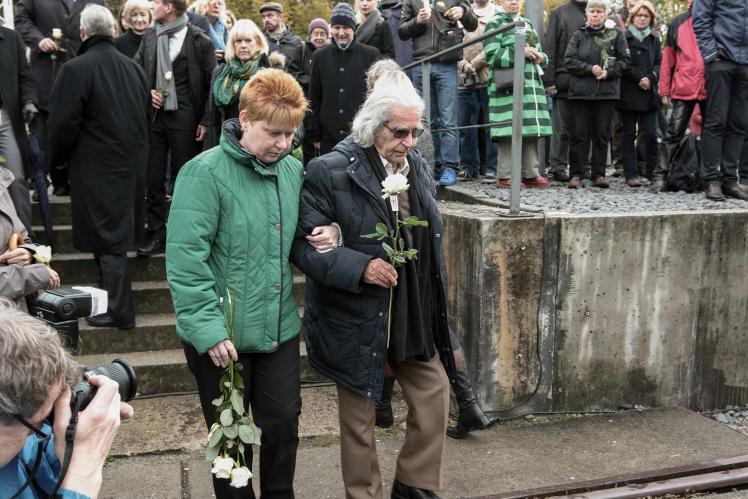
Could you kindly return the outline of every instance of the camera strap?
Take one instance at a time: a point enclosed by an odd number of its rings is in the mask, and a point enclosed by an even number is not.
[[[48,497],[52,498],[57,497],[57,494],[66,475],[72,456],[74,446],[74,442],[80,408],[80,401],[79,394],[75,393],[75,398],[71,404],[71,416],[65,434],[65,450],[63,459],[61,466],[60,476],[54,488]]]
[[[28,477],[26,482],[10,499],[14,499],[18,498],[25,489],[30,486],[34,489],[38,488],[34,484],[34,478],[38,470],[41,463],[42,457],[44,453],[44,442],[40,441],[38,445],[37,451],[34,462],[31,468],[22,460],[22,463],[26,471]]]

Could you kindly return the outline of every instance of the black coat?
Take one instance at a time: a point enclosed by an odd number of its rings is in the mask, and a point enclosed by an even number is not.
[[[114,39],[114,43],[119,52],[133,59],[138,50],[142,39],[142,35],[138,35],[131,29],[128,30]]]
[[[312,160],[308,165],[300,202],[298,230],[291,251],[291,261],[307,275],[304,300],[304,335],[310,363],[315,369],[359,395],[376,401],[380,396],[387,350],[386,344],[389,289],[362,283],[362,276],[369,261],[375,258],[388,259],[379,240],[362,237],[374,232],[377,223],[390,223],[387,206],[381,196],[381,185],[365,150],[349,136],[330,153]],[[443,222],[434,199],[428,192],[431,188],[430,168],[418,151],[414,150],[407,156],[411,171],[418,171],[419,185],[410,187],[423,189],[424,217],[429,223],[430,236],[430,242],[436,262],[443,262],[442,245]],[[341,228],[344,245],[332,251],[319,254],[304,238],[314,227],[337,222]],[[434,337],[437,350],[443,358],[452,356],[445,308],[439,307],[440,319],[434,321]],[[446,274],[442,264],[431,281],[442,284],[441,292],[446,289]],[[413,173],[407,177],[413,182]]]
[[[651,112],[660,108],[660,98],[657,90],[660,72],[661,60],[661,49],[659,40],[652,33],[640,41],[629,32],[626,32],[626,39],[630,53],[631,61],[624,74],[621,81],[621,97],[616,107],[620,110],[644,112]],[[639,81],[646,76],[652,83],[650,90],[642,90],[639,86]]]
[[[321,140],[321,153],[325,154],[349,134],[351,124],[356,112],[365,99],[367,90],[366,85],[366,72],[373,63],[381,57],[377,49],[359,43],[354,40],[347,50],[341,50],[334,42],[316,51],[312,58],[312,69],[309,88],[309,98],[311,105],[311,123],[305,134],[311,141]]]
[[[305,95],[308,96],[311,71],[312,57],[316,49],[310,40],[305,41],[296,48],[288,67],[288,71],[297,81],[300,84]]]
[[[607,69],[608,73],[606,80],[597,80],[592,72],[592,66],[601,64],[601,50],[593,39],[600,31],[585,26],[575,32],[569,42],[565,56],[564,63],[572,75],[568,92],[568,100],[618,100],[620,95],[620,79],[629,64],[629,56],[624,34],[615,27],[616,37],[609,42],[607,49],[608,55],[615,58],[615,63]]]
[[[270,34],[265,31],[263,33],[269,46],[269,54],[276,52],[280,52],[285,58],[285,69],[287,69],[291,60],[293,57],[297,48],[303,43],[302,39],[296,35],[295,35],[287,26],[280,39],[273,38]]]
[[[52,29],[57,28],[62,30],[61,46],[66,51],[58,53],[54,66],[55,78],[60,72],[61,66],[68,60],[76,55],[81,44],[79,27],[80,23],[80,15],[85,6],[91,3],[106,6],[106,0],[78,0],[72,4],[72,8],[68,9],[67,3],[63,0],[19,0],[16,5],[15,20],[15,28],[31,51],[31,62],[32,73],[36,86],[39,108],[46,111],[49,107],[49,97],[53,84],[53,62],[49,54],[38,52],[38,42],[45,38],[52,38]]]
[[[370,30],[362,30],[363,23],[357,27],[356,34],[356,39],[359,43],[373,47],[378,49],[382,58],[395,59],[395,47],[392,32],[386,18],[381,14],[379,14],[374,28]]]
[[[142,69],[130,59],[117,51],[110,36],[94,36],[83,43],[79,55],[64,66],[53,89],[48,123],[49,143],[48,155],[52,164],[69,163],[73,225],[73,242],[76,250],[105,253],[120,253],[134,248],[144,225],[144,201],[149,125],[147,111],[150,105],[150,96]]]
[[[215,51],[213,43],[203,30],[190,24],[187,25],[188,32],[185,37],[183,50],[187,57],[191,103],[196,116],[200,117],[199,125],[209,126],[208,103],[210,96],[210,84],[216,63]],[[145,70],[146,82],[148,90],[156,88],[157,46],[156,30],[152,27],[145,32],[138,51],[133,59]]]
[[[544,85],[549,86],[555,85],[557,92],[556,96],[562,98],[566,97],[571,77],[564,63],[564,59],[568,45],[573,33],[585,25],[586,19],[585,11],[586,1],[569,0],[568,2],[556,8],[551,12],[548,28],[545,33],[542,47],[548,56],[548,66],[543,76]]]
[[[27,102],[37,103],[34,84],[26,57],[25,47],[20,35],[16,32],[4,27],[0,27],[0,86],[0,97],[9,116],[16,141],[28,176],[29,172],[29,149],[24,121],[22,114],[22,106]]]

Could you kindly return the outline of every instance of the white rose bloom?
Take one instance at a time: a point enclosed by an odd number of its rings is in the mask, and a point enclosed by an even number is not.
[[[52,31],[52,37],[56,39],[58,39],[62,38],[62,33],[61,29],[57,28],[53,28]]]
[[[604,24],[605,28],[609,30],[616,28],[616,22],[610,19],[607,19]]]
[[[387,176],[382,182],[382,190],[383,194],[382,198],[384,199],[390,196],[396,195],[407,190],[409,187],[408,181],[406,177],[400,173]]]
[[[38,246],[35,253],[34,257],[38,262],[42,263],[47,264],[51,261],[52,257],[52,252],[51,247],[47,246]]]
[[[246,467],[236,467],[231,472],[231,479],[230,486],[236,488],[245,487],[248,483],[249,479],[252,478],[252,474],[250,470]]]
[[[168,71],[164,73],[164,78],[166,81],[170,81],[171,80],[173,75],[171,71]]]
[[[229,457],[218,456],[214,459],[213,464],[211,471],[216,477],[216,478],[225,479],[231,478],[231,472],[234,467],[235,463],[233,459]]]

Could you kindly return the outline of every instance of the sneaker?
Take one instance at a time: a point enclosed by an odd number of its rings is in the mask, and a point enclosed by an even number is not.
[[[457,175],[454,169],[447,167],[444,168],[441,176],[439,180],[439,184],[444,187],[448,186],[452,186],[456,184],[457,180]]]
[[[496,182],[498,186],[504,188],[511,188],[511,179],[500,179]],[[526,184],[522,181],[520,183],[520,188],[525,188]]]
[[[542,188],[547,188],[551,186],[549,182],[545,177],[540,176],[533,178],[523,178],[522,181],[527,187]]]

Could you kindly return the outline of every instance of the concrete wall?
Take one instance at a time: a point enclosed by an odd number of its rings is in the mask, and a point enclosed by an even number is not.
[[[575,410],[616,407],[627,404],[687,406],[698,410],[748,401],[748,210],[692,213],[646,213],[631,215],[563,215],[505,218],[501,209],[447,204],[443,211],[447,228],[444,242],[448,257],[450,314],[457,333],[462,338],[471,373],[483,405],[493,409],[508,408],[538,390],[531,403],[535,409]]]

